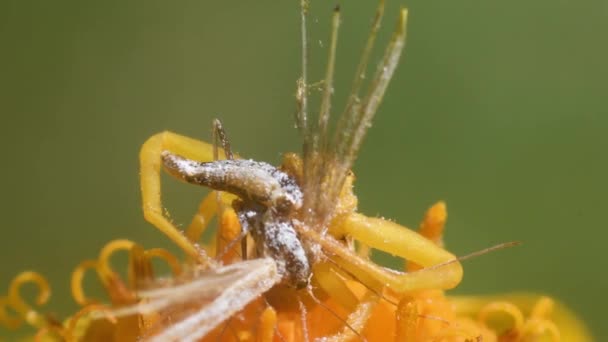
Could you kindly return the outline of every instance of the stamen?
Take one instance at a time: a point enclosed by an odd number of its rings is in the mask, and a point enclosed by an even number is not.
[[[96,304],[91,304],[86,306],[80,310],[73,316],[70,319],[64,333],[65,339],[67,341],[77,341],[78,337],[74,334],[77,329],[77,324],[79,321],[81,319],[92,312],[98,313],[103,313],[103,315],[96,315],[96,320],[102,317],[114,325],[117,324],[117,319],[112,313],[110,309],[104,305]]]
[[[423,236],[432,241],[438,246],[443,247],[443,233],[447,217],[447,210],[444,202],[440,201],[428,209],[419,227],[419,233]],[[424,266],[411,262],[405,261],[406,267],[406,271],[410,272],[422,269]]]
[[[7,309],[9,306],[8,297],[0,297],[0,323],[9,329],[18,329],[23,323],[23,319],[19,316],[14,317],[8,314]]]
[[[545,318],[549,316],[553,310],[555,304],[553,300],[547,297],[543,296],[537,302],[532,309],[530,317],[534,319],[538,319]]]
[[[445,224],[447,220],[447,211],[445,202],[439,201],[429,208],[425,214],[424,218],[421,223],[419,229],[419,233],[435,243],[441,247],[443,247],[443,241],[442,241]]]
[[[417,303],[410,297],[404,297],[399,303],[396,310],[396,340],[403,341],[414,341],[416,338],[416,332],[419,315]]]
[[[60,337],[63,341],[69,341],[71,342],[73,340],[68,339],[63,330],[60,326],[51,325],[40,328],[34,336],[34,341],[37,342],[41,342],[48,341],[48,338],[46,338],[50,333],[54,333]]]
[[[98,260],[98,271],[103,281],[104,277],[112,277],[116,274],[111,268],[109,260],[112,255],[116,252],[120,250],[129,250],[136,244],[129,240],[123,239],[118,240],[114,240],[108,243],[104,246],[100,252]]]
[[[202,200],[199,206],[197,211],[185,233],[185,235],[191,242],[196,243],[200,238],[204,232],[207,226],[215,214],[217,210],[217,202],[216,191],[212,191]]]
[[[526,323],[521,332],[521,340],[537,340],[544,336],[549,337],[553,341],[561,341],[561,335],[558,328],[555,323],[549,320],[531,320]]]
[[[283,335],[281,333],[279,327],[277,323],[275,323],[274,328],[274,332],[281,342],[287,342],[287,341]],[[263,297],[262,298],[262,299],[265,304],[267,308],[272,308],[271,304],[268,302],[267,298]],[[272,310],[274,310],[273,308]]]
[[[76,267],[72,273],[70,284],[71,288],[72,297],[79,305],[84,306],[98,302],[98,300],[86,297],[83,288],[82,283],[84,279],[85,272],[89,269],[96,269],[98,265],[97,260],[85,260]]]
[[[129,288],[134,291],[141,289],[147,285],[154,277],[153,267],[152,265],[151,258],[146,255],[146,252],[142,246],[135,243],[128,252],[129,259],[127,269],[127,276]]]
[[[508,330],[520,331],[524,324],[524,319],[523,315],[521,311],[518,307],[513,304],[509,302],[497,301],[498,302],[493,302],[487,305],[481,309],[478,315],[478,319],[484,326],[488,327],[488,322],[491,315],[503,313],[511,317],[513,321],[512,327]]]
[[[41,274],[31,271],[27,271],[21,273],[14,278],[9,286],[8,297],[8,303],[16,312],[20,314],[27,323],[36,327],[41,327],[45,325],[45,318],[35,310],[22,299],[20,291],[22,286],[28,283],[33,283],[38,288],[38,294],[35,301],[38,306],[45,304],[48,300],[51,292],[48,281]]]
[[[99,277],[113,304],[124,304],[133,302],[135,299],[135,293],[127,287],[110,265],[110,258],[116,251],[123,250],[131,251],[137,245],[132,241],[124,239],[110,241],[104,246],[100,252],[97,263],[98,263],[97,270]]]
[[[235,255],[239,255],[238,249],[236,248],[236,244],[246,238],[248,231],[241,231],[241,225],[233,209],[227,209],[221,213],[217,237],[218,241],[217,243],[218,249],[214,260],[227,262],[232,260]]]
[[[260,317],[259,329],[257,334],[258,340],[256,341],[263,342],[272,342],[274,338],[275,330],[277,322],[277,313],[271,306],[267,306],[264,310]]]
[[[168,264],[171,269],[174,276],[179,276],[182,272],[182,268],[181,263],[178,258],[165,249],[161,248],[153,248],[145,251],[145,256],[149,258],[157,257],[163,260]]]

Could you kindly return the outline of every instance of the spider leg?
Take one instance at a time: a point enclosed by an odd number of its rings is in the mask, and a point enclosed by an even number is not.
[[[449,289],[458,285],[462,278],[463,270],[457,257],[440,247],[432,241],[414,231],[387,220],[378,218],[371,218],[355,212],[344,217],[331,227],[330,231],[336,236],[349,235],[371,247],[406,259],[419,265],[423,268],[414,272],[403,273],[395,272],[380,268],[368,261],[362,259],[357,256],[356,260],[346,255],[340,257],[339,262],[358,265],[360,270],[364,272],[369,271],[376,275],[377,279],[399,293],[420,289]],[[432,267],[440,264],[440,267]]]
[[[353,212],[333,223],[329,234],[321,234],[303,225],[297,225],[298,232],[303,236],[320,245],[332,258],[339,267],[348,272],[369,287],[379,291],[377,284],[388,287],[396,292],[401,293],[421,289],[449,289],[455,287],[462,278],[462,266],[455,256],[441,248],[431,241],[413,231],[392,222],[383,219],[371,218]],[[425,268],[413,272],[405,273],[387,269],[359,256],[334,238],[346,235],[347,234],[369,246],[410,260]],[[365,280],[371,280],[370,284]]]
[[[182,234],[164,213],[161,197],[161,155],[164,150],[194,160],[204,162],[213,160],[213,148],[210,144],[166,131],[149,138],[142,147],[140,153],[140,181],[142,196],[144,218],[172,240],[190,257],[203,264],[208,264],[212,262],[207,253],[188,238],[196,234],[189,229],[189,235]],[[206,215],[203,210],[202,218]]]

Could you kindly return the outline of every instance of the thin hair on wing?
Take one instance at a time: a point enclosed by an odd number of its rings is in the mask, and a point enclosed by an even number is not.
[[[275,262],[269,258],[245,261],[236,265],[243,265],[241,277],[231,283],[224,283],[218,295],[195,312],[188,315],[184,318],[169,326],[154,336],[150,337],[147,341],[159,342],[176,340],[185,341],[196,341],[203,337],[219,325],[242,309],[249,303],[263,294],[280,281]]]
[[[325,162],[328,150],[328,130],[331,108],[331,99],[333,94],[336,51],[340,21],[340,7],[336,6],[333,13],[329,50],[320,108],[317,124],[311,128],[312,142],[311,153],[304,157],[304,192],[306,193],[304,207],[307,209],[314,207],[317,200],[320,188],[325,174],[326,162]]]
[[[340,192],[345,179],[355,160],[360,147],[367,131],[375,114],[399,62],[402,51],[405,44],[407,11],[406,9],[401,9],[396,29],[387,47],[383,58],[376,71],[374,76],[371,81],[367,95],[364,97],[360,104],[355,103],[350,111],[344,112],[347,117],[344,121],[353,127],[342,132],[338,132],[338,137],[336,155],[336,164],[333,170],[332,183],[328,190],[329,198],[335,198]]]
[[[334,73],[335,67],[336,51],[340,21],[340,7],[336,5],[332,18],[332,24],[328,60],[324,82],[321,102],[318,120],[318,127],[314,133],[315,137],[315,143],[319,145],[315,150],[323,152],[327,149],[328,131],[328,126],[331,108],[331,100],[333,93]]]
[[[214,298],[224,289],[227,284],[238,281],[249,272],[250,268],[259,268],[268,263],[267,259],[256,259],[250,261],[242,262],[206,270],[193,270],[191,274],[185,275],[175,279],[158,279],[156,283],[147,284],[147,290],[141,290],[137,292],[138,298],[142,299],[141,303],[116,309],[111,312],[114,316],[119,317],[161,310],[171,305],[186,302],[193,298],[205,299],[206,298]]]
[[[358,107],[361,101],[359,96],[362,85],[365,79],[369,61],[377,36],[377,34],[381,26],[382,20],[384,14],[385,4],[385,0],[380,0],[376,12],[367,41],[363,50],[362,55],[356,70],[350,94],[347,103],[338,123],[334,138],[335,152],[339,154],[344,154],[346,147],[346,143],[348,140],[349,132],[352,132],[355,124],[356,113],[358,112]]]
[[[295,118],[296,126],[302,135],[303,139],[303,152],[305,156],[310,152],[311,136],[309,128],[308,115],[308,60],[309,56],[308,39],[307,21],[309,6],[309,0],[300,0],[301,38],[301,75],[297,82],[296,97],[296,111]]]
[[[330,144],[326,126],[319,125],[319,133],[323,140],[323,155],[312,161],[305,157],[305,208],[314,211],[316,215],[308,216],[317,218],[322,223],[327,218],[331,216],[335,207],[337,193],[326,192],[326,188],[332,189],[337,182],[338,172],[325,172],[335,167],[337,156],[345,154],[346,144],[349,137],[353,131],[360,103],[359,95],[366,73],[370,57],[384,13],[384,0],[380,0],[372,23],[370,32],[362,53],[362,56],[357,67],[350,94],[345,108],[338,122],[333,140]],[[321,106],[320,124],[325,111],[329,116],[331,91],[333,86],[333,71],[335,63],[335,47],[337,39],[339,20],[334,13],[334,21],[332,27],[332,41],[325,83],[325,93],[323,98],[326,104]],[[341,184],[334,187],[341,188]]]

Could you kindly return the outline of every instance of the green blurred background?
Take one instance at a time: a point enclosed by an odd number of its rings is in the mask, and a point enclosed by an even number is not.
[[[409,226],[416,226],[426,208],[438,199],[447,200],[450,216],[446,238],[449,249],[459,256],[503,241],[520,240],[524,245],[465,261],[465,279],[455,293],[488,294],[523,290],[549,294],[561,299],[589,323],[596,337],[608,336],[604,319],[608,281],[605,264],[608,156],[608,102],[605,94],[608,77],[608,2],[602,0],[470,1],[389,1],[376,61],[395,23],[399,5],[410,8],[407,49],[355,166],[361,212],[391,218]],[[166,129],[210,141],[212,117],[222,118],[235,150],[244,156],[277,163],[282,152],[299,150],[299,138],[293,124],[295,81],[299,73],[299,22],[297,1],[131,1],[65,2],[3,0],[0,4],[0,96],[2,163],[0,202],[2,222],[0,283],[4,292],[12,276],[25,269],[39,270],[49,277],[55,292],[48,310],[63,314],[75,307],[68,293],[69,272],[82,259],[95,257],[104,242],[120,237],[133,238],[146,246],[169,245],[161,234],[142,220],[138,184],[138,149],[148,136]],[[338,56],[335,108],[342,108],[376,4],[373,0],[342,2],[343,18]],[[313,81],[323,72],[332,2],[314,1],[311,19]],[[187,223],[205,190],[165,179],[167,204],[177,222]]]

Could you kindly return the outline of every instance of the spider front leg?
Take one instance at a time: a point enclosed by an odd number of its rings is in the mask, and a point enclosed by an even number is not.
[[[144,218],[172,240],[190,257],[203,264],[209,264],[211,260],[204,251],[185,235],[165,216],[161,198],[161,169],[162,163],[161,154],[165,151],[196,161],[205,162],[214,161],[214,145],[166,131],[149,138],[142,147],[140,153],[140,181],[142,196]],[[209,219],[211,214],[204,212],[203,216]],[[191,231],[190,236],[197,235]]]
[[[430,240],[414,231],[387,220],[378,218],[371,218],[358,213],[352,213],[340,219],[331,227],[331,231],[334,236],[348,235],[371,247],[406,259],[423,267],[419,271],[404,273],[395,272],[380,268],[374,264],[354,259],[349,256],[340,256],[341,262],[349,264],[364,273],[372,274],[381,282],[398,293],[421,289],[450,289],[458,285],[462,278],[462,266],[454,255],[443,249]]]
[[[430,240],[414,231],[390,221],[379,218],[371,218],[358,213],[352,213],[340,219],[331,227],[331,233],[335,236],[348,235],[371,247],[403,258],[420,265],[422,269],[413,272],[403,273],[386,270],[368,262],[363,263],[350,257],[340,256],[341,262],[353,265],[362,272],[374,275],[381,282],[398,293],[421,289],[452,289],[460,283],[463,273],[462,267],[456,256],[440,247]]]

